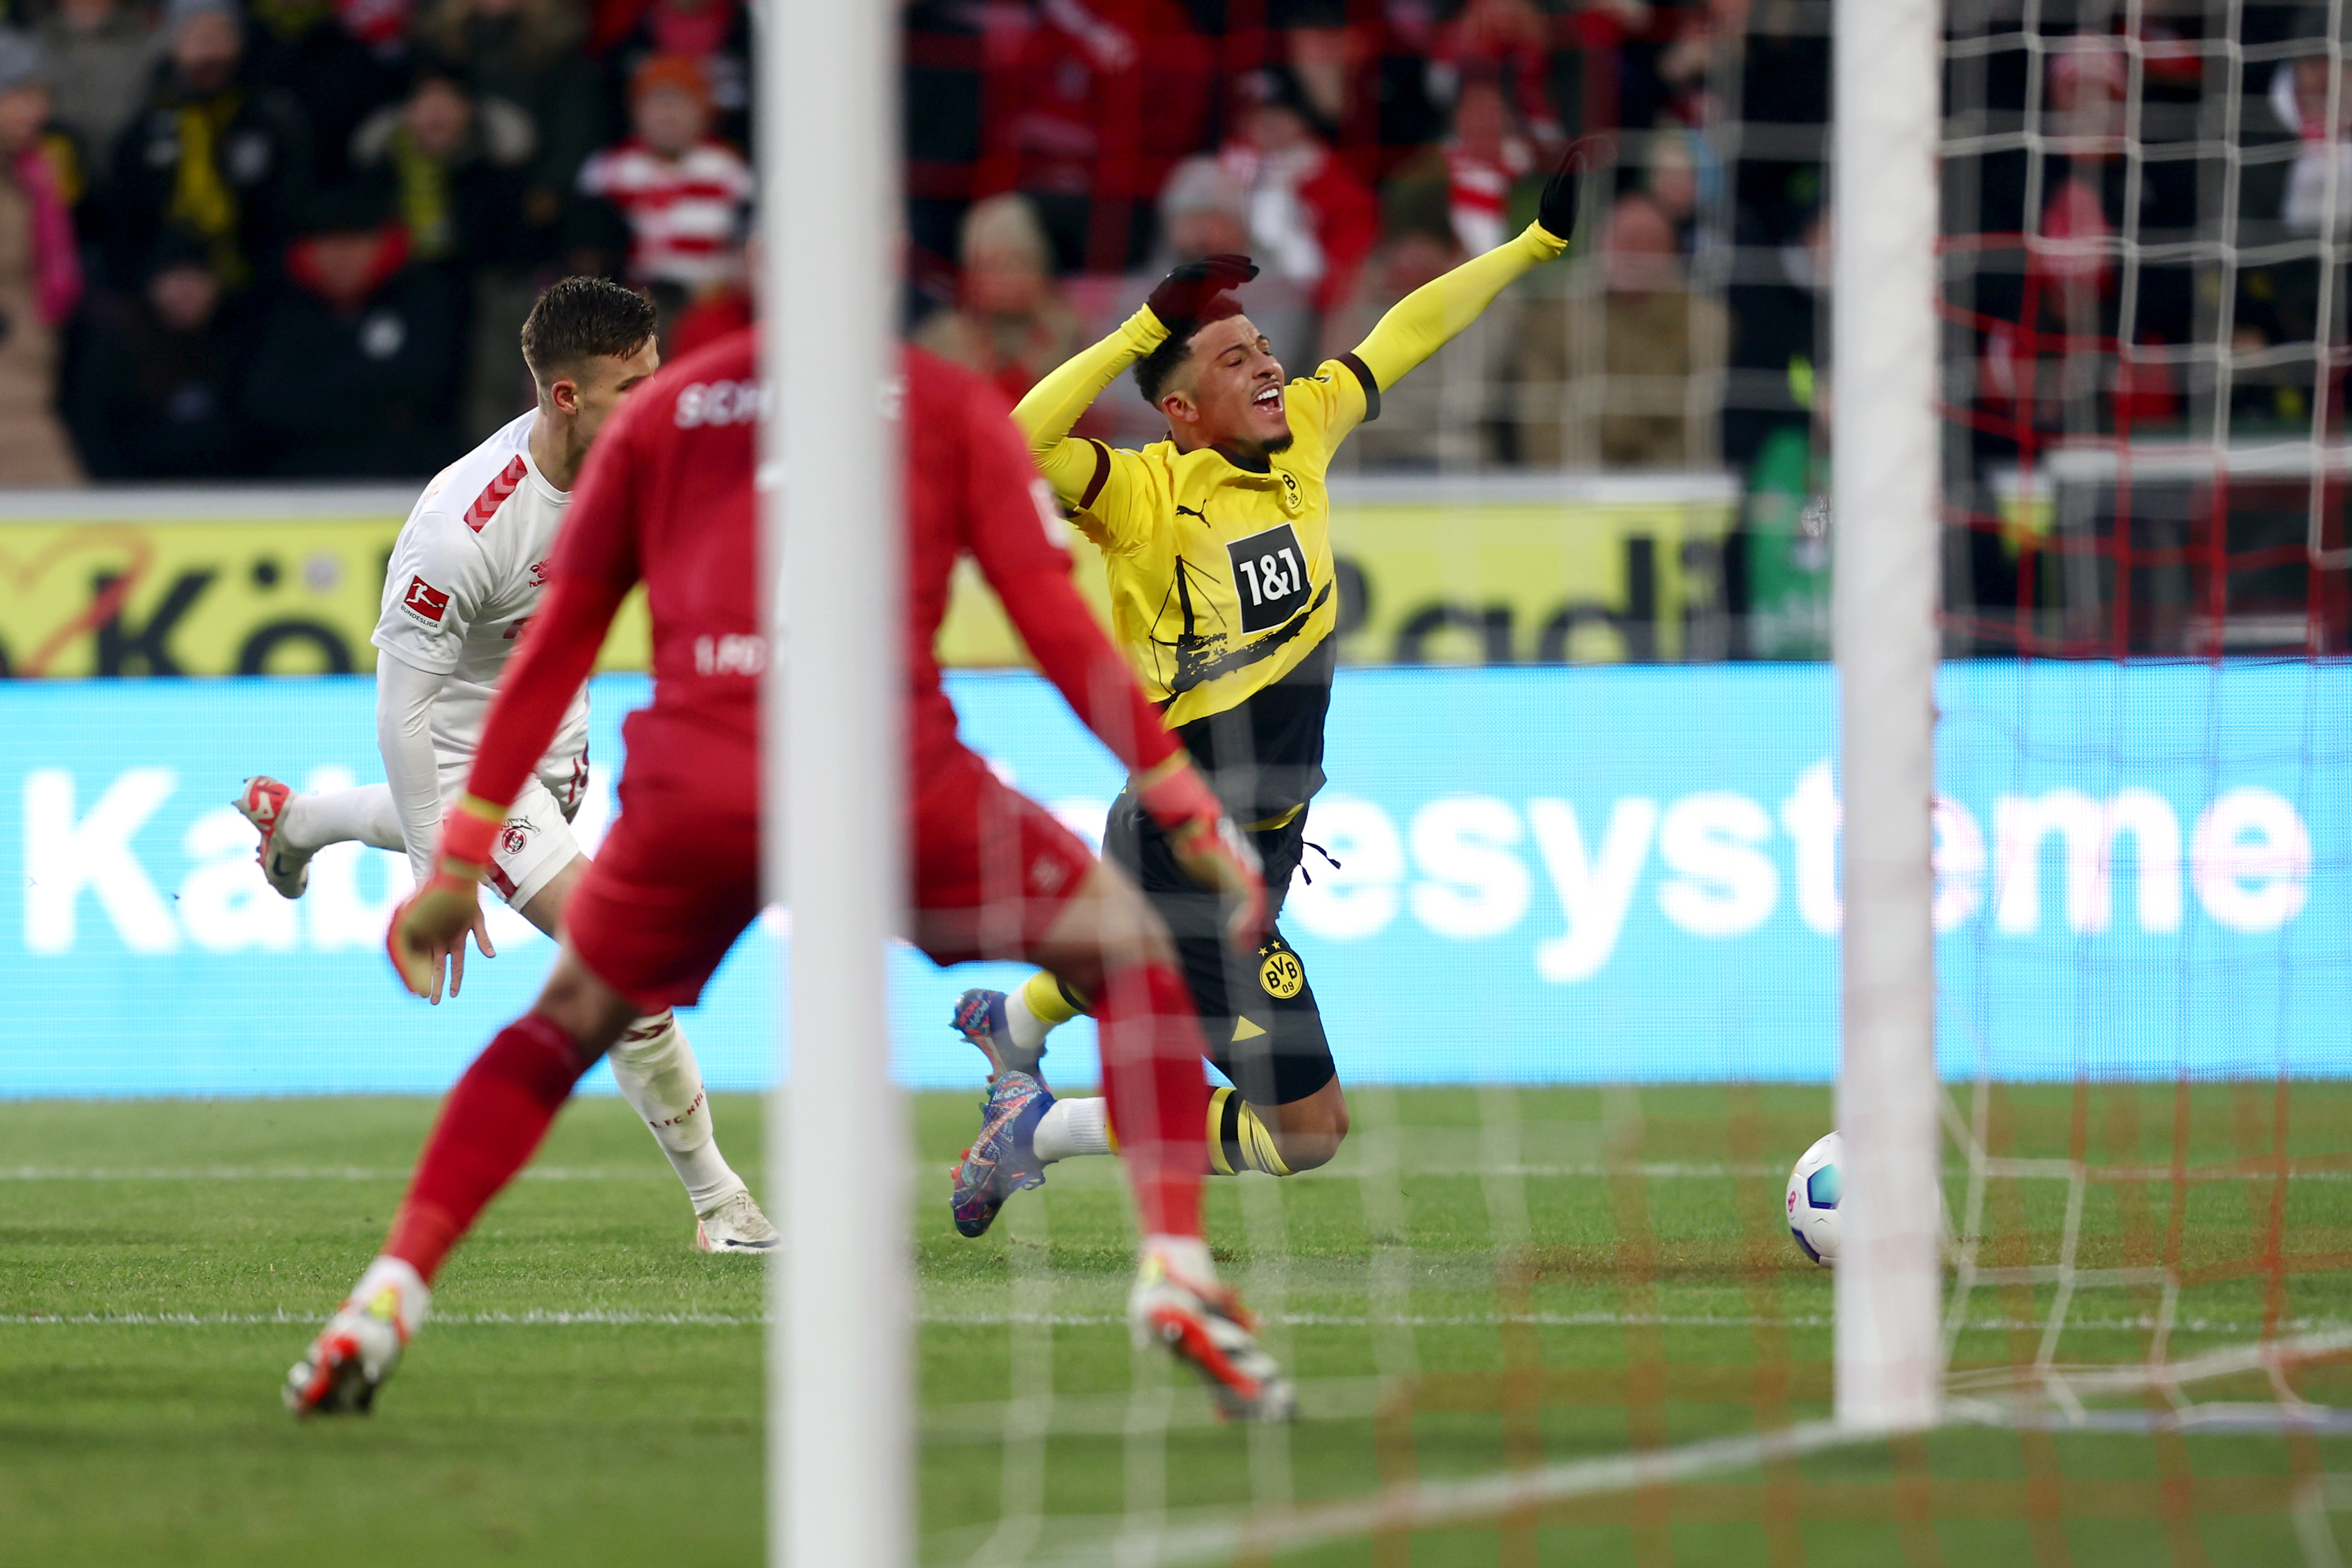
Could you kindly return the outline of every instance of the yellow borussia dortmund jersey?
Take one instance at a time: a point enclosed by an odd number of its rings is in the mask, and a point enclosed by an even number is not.
[[[1538,225],[1415,290],[1391,308],[1359,347],[1284,389],[1293,444],[1255,472],[1209,448],[1181,454],[1167,440],[1136,453],[1070,435],[1085,409],[1127,368],[1167,340],[1168,329],[1147,304],[1110,334],[1042,379],[1013,412],[1043,474],[1105,556],[1116,639],[1150,693],[1205,765],[1290,768],[1289,780],[1251,785],[1252,798],[1297,804],[1320,784],[1321,728],[1339,604],[1328,537],[1328,462],[1357,423],[1378,415],[1380,395],[1475,318],[1512,279],[1562,253],[1566,242]],[[1230,713],[1244,720],[1236,738],[1245,756],[1219,742],[1201,720]]]
[[[1164,703],[1171,728],[1234,707],[1297,668],[1337,626],[1339,604],[1328,533],[1328,465],[1333,450],[1368,413],[1367,391],[1356,370],[1337,359],[1286,386],[1284,401],[1294,442],[1260,473],[1243,467],[1212,448],[1182,453],[1165,439],[1137,453],[1093,444],[1093,469],[1065,500],[1077,507],[1074,520],[1105,552],[1115,635],[1153,700]]]

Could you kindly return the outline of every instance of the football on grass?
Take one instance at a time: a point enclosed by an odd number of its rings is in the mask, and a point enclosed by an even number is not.
[[[1810,1260],[1823,1267],[1834,1267],[1838,1246],[1839,1205],[1842,1193],[1842,1148],[1840,1135],[1834,1131],[1814,1143],[1796,1163],[1786,1187],[1787,1221],[1795,1242]]]

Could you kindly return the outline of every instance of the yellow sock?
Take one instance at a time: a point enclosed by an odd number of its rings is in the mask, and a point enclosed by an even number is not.
[[[1016,994],[1036,1019],[1048,1028],[1055,1027],[1083,1014],[1087,1010],[1084,1000],[1065,986],[1051,972],[1041,970],[1033,974]]]
[[[1273,1137],[1254,1109],[1230,1087],[1214,1090],[1208,1111],[1207,1136],[1213,1170],[1217,1174],[1232,1176],[1246,1168],[1282,1177],[1293,1174],[1281,1158]]]

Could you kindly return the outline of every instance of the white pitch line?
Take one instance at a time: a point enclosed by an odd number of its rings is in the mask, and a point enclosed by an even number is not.
[[[1815,1421],[1769,1432],[1702,1441],[1663,1451],[1615,1454],[1462,1481],[1411,1484],[1389,1489],[1372,1497],[1202,1521],[1149,1533],[1130,1533],[1126,1522],[1083,1544],[1075,1541],[1062,1555],[1033,1562],[1032,1568],[1083,1568],[1115,1557],[1123,1568],[1173,1568],[1231,1559],[1244,1552],[1265,1555],[1336,1540],[1491,1520],[1579,1498],[1625,1491],[1729,1469],[1748,1469],[1829,1448],[1885,1440],[1883,1433],[1852,1431],[1831,1421]],[[2162,1366],[2104,1369],[2114,1390],[2154,1382],[2170,1388],[2352,1349],[2352,1333],[2310,1334],[2221,1351]],[[2282,1407],[2277,1427],[2308,1426],[2343,1413],[2313,1406],[2311,1416]],[[1943,1425],[1982,1418],[1955,1407]]]
[[[311,1182],[315,1181],[405,1182],[415,1174],[412,1168],[331,1166],[60,1167],[23,1166],[0,1168],[0,1181],[47,1182]],[[672,1173],[661,1167],[550,1166],[526,1166],[519,1179],[566,1182],[594,1182],[668,1179]]]
[[[1564,1312],[1372,1315],[1306,1312],[1268,1314],[1268,1321],[1296,1328],[1469,1328],[1515,1326],[1581,1328],[1831,1329],[1833,1320],[1826,1314],[1793,1314],[1777,1318],[1748,1314],[1635,1314],[1593,1312]],[[558,1327],[573,1326],[753,1327],[772,1321],[763,1313],[651,1312],[625,1308],[436,1313],[429,1320],[434,1325]],[[280,1311],[240,1313],[105,1312],[0,1314],[0,1326],[194,1327],[316,1324],[323,1315]],[[923,1312],[915,1320],[924,1326],[996,1328],[1024,1326],[1124,1329],[1128,1322],[1123,1314]],[[2153,1317],[2069,1321],[2070,1331],[2147,1333],[2157,1325]],[[2173,1322],[2174,1333],[2258,1333],[2260,1325],[2202,1319]],[[1964,1324],[1966,1332],[2036,1332],[2046,1325],[2039,1320],[1971,1319]],[[2297,1320],[2284,1326],[2305,1334],[2341,1334],[2352,1327],[2337,1320]],[[2263,1365],[2259,1346],[2220,1353],[2231,1371]],[[2201,1361],[2171,1364],[2175,1376],[2194,1380],[2216,1375]],[[2146,1376],[2127,1369],[2146,1364],[2127,1364],[2120,1376]],[[2271,1342],[2296,1349],[2295,1342]]]
[[[1778,1166],[1695,1162],[1655,1162],[1614,1165],[1604,1162],[1483,1166],[1458,1163],[1361,1169],[1343,1165],[1307,1174],[1306,1181],[1438,1178],[1599,1179],[1620,1176],[1655,1180],[1781,1179],[1787,1173]],[[24,1165],[0,1167],[0,1182],[404,1182],[414,1174],[408,1167],[233,1166],[87,1167]],[[669,1174],[660,1167],[527,1166],[520,1179],[582,1182],[660,1180]],[[2128,1181],[2159,1184],[2169,1180],[2170,1171],[2156,1167],[2088,1167],[2082,1173],[2092,1182]],[[2187,1178],[2192,1186],[2222,1181],[2269,1182],[2275,1178],[2271,1171],[2242,1171],[2204,1176],[2192,1169]],[[2290,1182],[2352,1182],[2352,1169],[2289,1173]],[[1947,1176],[1966,1176],[1966,1164],[1947,1166]],[[919,1169],[929,1173],[933,1164],[924,1161]]]
[[[1243,1519],[1204,1521],[1140,1536],[1113,1531],[1052,1558],[1033,1560],[1033,1568],[1088,1568],[1114,1558],[1125,1568],[1164,1568],[1228,1560],[1245,1551],[1268,1553],[1339,1539],[1491,1519],[1581,1497],[1634,1490],[1727,1469],[1746,1469],[1831,1448],[1874,1440],[1825,1421],[1802,1424],[1774,1431],[1705,1441],[1669,1450],[1611,1455],[1459,1482],[1424,1483],[1391,1489],[1375,1497],[1287,1509]]]

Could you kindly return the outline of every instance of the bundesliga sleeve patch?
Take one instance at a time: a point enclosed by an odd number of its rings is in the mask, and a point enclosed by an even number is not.
[[[404,607],[421,619],[436,624],[442,623],[450,600],[449,593],[433,588],[419,576],[414,576],[404,596]]]

